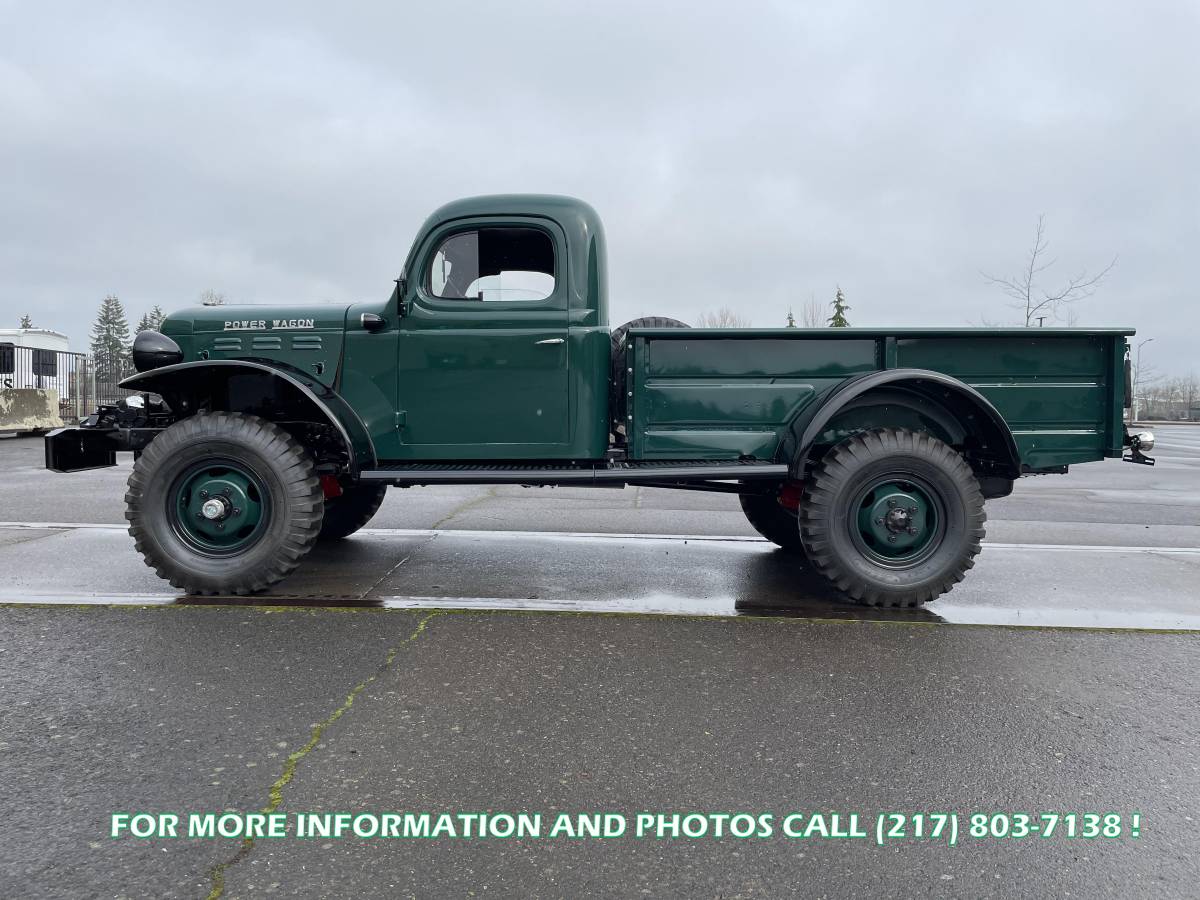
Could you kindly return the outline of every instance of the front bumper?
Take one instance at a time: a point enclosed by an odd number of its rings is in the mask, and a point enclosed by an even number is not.
[[[77,427],[65,427],[50,432],[45,438],[45,449],[46,469],[61,473],[115,466],[117,448],[109,436],[114,429],[104,429]]]
[[[46,468],[51,471],[65,473],[107,467],[116,465],[116,452],[121,451],[139,452],[162,430],[157,428],[90,427],[86,425],[56,429],[45,436],[45,454]]]

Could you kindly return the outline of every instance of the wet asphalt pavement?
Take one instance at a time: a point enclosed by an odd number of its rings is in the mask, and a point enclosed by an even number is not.
[[[183,896],[281,894],[287,896],[578,896],[585,894],[688,896],[1024,895],[1195,896],[1200,844],[1200,427],[1157,427],[1156,468],[1108,462],[1020,482],[1012,498],[989,502],[988,544],[967,581],[923,612],[885,615],[845,605],[799,565],[754,537],[731,496],[646,490],[471,488],[393,490],[366,534],[316,554],[266,601],[194,602],[176,595],[140,563],[122,526],[121,496],[128,466],[64,477],[40,470],[40,440],[0,438],[0,676],[6,713],[0,721],[0,896]],[[502,811],[576,812],[841,810],[873,817],[878,811],[1139,811],[1145,820],[1141,837],[1099,841],[1059,837],[877,845],[872,840],[353,840],[162,840],[108,839],[110,812],[259,810],[275,804],[280,811]]]

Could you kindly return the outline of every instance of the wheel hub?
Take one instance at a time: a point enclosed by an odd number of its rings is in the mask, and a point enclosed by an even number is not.
[[[218,555],[241,551],[257,540],[266,517],[264,491],[255,474],[239,465],[213,462],[195,467],[176,483],[173,506],[175,531],[197,550]]]
[[[885,527],[894,534],[910,531],[912,516],[916,513],[916,509],[896,507],[889,510],[887,514],[884,518]]]
[[[914,483],[896,477],[875,483],[865,490],[859,503],[857,517],[852,526],[858,540],[871,555],[887,564],[907,564],[922,556],[934,538],[937,527],[937,508],[924,488]]]

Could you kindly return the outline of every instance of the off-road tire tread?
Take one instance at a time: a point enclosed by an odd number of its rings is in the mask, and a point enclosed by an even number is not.
[[[742,509],[750,525],[763,537],[790,553],[803,554],[804,548],[799,531],[797,517],[781,505],[775,496],[766,494],[740,494],[739,501]]]
[[[276,424],[255,416],[232,411],[195,415],[172,425],[150,443],[135,462],[127,484],[125,517],[137,551],[157,574],[176,588],[195,595],[233,594],[242,595],[258,592],[278,582],[294,571],[318,539],[323,517],[324,497],[311,456],[295,438]],[[160,466],[178,449],[203,439],[239,440],[252,445],[267,458],[279,461],[283,465],[279,475],[292,502],[293,512],[282,540],[278,544],[269,563],[255,571],[228,581],[219,588],[212,588],[182,567],[149,538],[141,507],[142,496]]]
[[[319,535],[321,541],[336,541],[348,537],[367,525],[379,509],[387,493],[387,484],[376,485],[360,483],[344,489],[342,496],[326,504],[324,516]]]
[[[903,429],[875,429],[852,436],[826,453],[807,480],[799,514],[799,532],[806,552],[814,567],[849,598],[862,605],[895,608],[916,607],[932,600],[953,588],[973,566],[985,534],[986,512],[978,480],[962,456],[951,447],[928,433]],[[834,506],[837,491],[860,465],[898,454],[916,456],[943,469],[952,479],[962,493],[967,511],[965,527],[965,544],[957,559],[938,579],[921,587],[904,590],[884,590],[866,581],[843,564],[836,553],[831,540],[831,529],[840,525]]]

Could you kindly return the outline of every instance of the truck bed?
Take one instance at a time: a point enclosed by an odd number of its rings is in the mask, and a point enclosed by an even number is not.
[[[886,369],[926,369],[952,376],[976,389],[992,403],[1011,427],[1024,468],[1042,470],[1122,455],[1126,339],[1134,329],[783,329],[639,329],[630,331],[627,360],[633,371],[628,430],[629,455],[631,459],[775,458],[786,428],[817,406],[824,395],[848,378]]]

